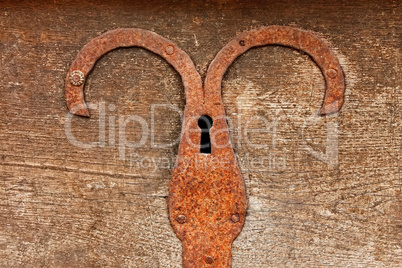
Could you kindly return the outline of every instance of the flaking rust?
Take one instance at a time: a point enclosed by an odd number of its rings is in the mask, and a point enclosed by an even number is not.
[[[338,60],[325,44],[310,32],[291,27],[281,26],[271,26],[257,29],[243,33],[225,46],[218,54],[209,67],[203,89],[201,78],[189,56],[170,41],[152,32],[140,29],[119,29],[108,32],[92,40],[82,49],[73,63],[67,75],[65,85],[65,95],[68,108],[72,113],[83,116],[89,116],[83,93],[86,78],[99,57],[116,48],[136,46],[147,49],[161,56],[171,64],[180,74],[185,87],[186,101],[178,155],[170,186],[168,203],[170,220],[175,232],[183,244],[183,267],[231,267],[231,249],[233,241],[242,230],[245,220],[247,204],[245,186],[230,141],[221,94],[221,84],[223,76],[230,64],[240,55],[253,47],[268,45],[279,45],[293,47],[310,55],[320,68],[324,76],[326,83],[324,98],[319,114],[324,115],[338,112],[343,104],[345,87],[343,74]],[[211,153],[207,154],[200,153],[201,131],[198,125],[199,118],[205,115],[212,117],[213,124],[210,130],[211,144]]]

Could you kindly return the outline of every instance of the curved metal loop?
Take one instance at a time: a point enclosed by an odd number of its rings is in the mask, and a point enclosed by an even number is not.
[[[221,84],[223,76],[228,68],[236,58],[248,50],[253,47],[269,45],[282,45],[298,49],[309,54],[319,67],[324,75],[326,86],[324,98],[319,114],[326,115],[338,112],[341,108],[344,101],[344,95],[345,89],[344,76],[338,60],[331,50],[319,39],[310,32],[287,26],[269,26],[245,32],[237,37],[226,45],[217,55],[211,64],[208,70],[205,82],[205,98],[210,102],[216,103],[220,102],[221,94]]]
[[[153,32],[147,30],[132,28],[124,28],[109,31],[93,39],[83,47],[72,64],[65,80],[65,95],[67,106],[71,113],[82,116],[90,117],[84,98],[84,91],[85,80],[99,58],[110,51],[120,47],[133,47],[131,46],[141,47],[161,56],[177,70],[181,76],[185,89],[187,104],[194,102],[202,98],[203,95],[201,78],[189,56],[175,44],[167,39]]]

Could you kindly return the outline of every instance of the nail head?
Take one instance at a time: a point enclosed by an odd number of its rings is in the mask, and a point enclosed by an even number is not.
[[[175,50],[173,46],[171,45],[167,45],[169,46],[166,46],[165,50],[168,55],[172,55],[173,54]]]
[[[83,84],[84,82],[85,76],[83,72],[79,70],[74,70],[76,71],[71,72],[69,79],[70,83],[75,86],[79,86]]]
[[[335,78],[338,74],[337,70],[336,70],[332,68],[327,71],[327,75],[331,78]]]
[[[214,260],[213,259],[211,256],[207,256],[205,259],[205,262],[208,264],[212,264]]]
[[[240,221],[240,217],[238,213],[234,214],[231,216],[231,221],[234,223],[236,223]]]
[[[186,216],[184,215],[179,215],[178,217],[177,215],[176,221],[181,224],[185,223],[187,220]]]

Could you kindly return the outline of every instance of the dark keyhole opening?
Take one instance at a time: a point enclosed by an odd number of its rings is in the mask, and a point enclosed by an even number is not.
[[[200,126],[201,132],[200,152],[200,153],[209,154],[211,154],[211,146],[210,133],[210,129],[213,125],[213,121],[211,117],[207,115],[204,115],[199,118],[198,123],[199,128]]]

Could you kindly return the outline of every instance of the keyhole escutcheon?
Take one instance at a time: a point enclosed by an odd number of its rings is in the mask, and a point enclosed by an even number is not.
[[[204,115],[199,118],[198,123],[199,128],[200,126],[201,132],[200,151],[200,153],[207,154],[211,154],[211,147],[210,130],[213,124],[213,121],[211,117],[207,115]]]

